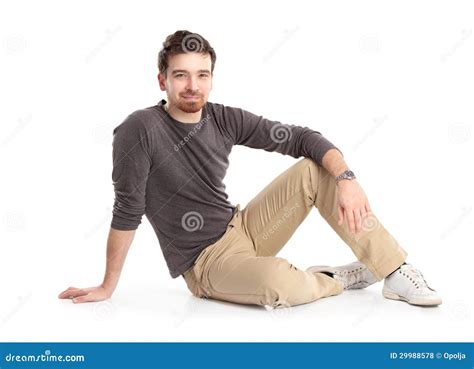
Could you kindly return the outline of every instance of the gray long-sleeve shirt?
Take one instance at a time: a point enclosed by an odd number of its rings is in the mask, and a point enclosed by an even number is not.
[[[115,197],[111,227],[118,230],[136,230],[144,213],[151,224],[156,234],[172,278],[176,278],[190,268],[202,250],[219,239],[223,235],[235,209],[228,199],[223,181],[229,164],[228,157],[234,145],[243,145],[291,156],[297,158],[302,156],[311,158],[320,165],[323,155],[334,146],[318,132],[305,127],[285,124],[258,116],[242,109],[207,102],[202,110],[201,120],[197,123],[182,123],[172,118],[162,106],[167,102],[162,99],[157,105],[132,112],[113,132],[113,168],[112,177],[115,193]]]

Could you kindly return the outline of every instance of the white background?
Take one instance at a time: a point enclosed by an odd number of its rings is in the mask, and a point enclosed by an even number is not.
[[[170,2],[35,2],[9,1],[0,6],[1,103],[0,144],[0,341],[473,341],[473,194],[474,10],[470,2],[357,1],[225,2],[210,1]],[[190,295],[182,278],[171,279],[154,232],[145,216],[133,242],[118,286],[112,298],[106,302],[75,305],[56,296],[68,286],[87,287],[101,284],[105,266],[105,252],[113,201],[111,142],[113,129],[132,111],[153,105],[166,95],[158,89],[156,58],[164,38],[180,28],[203,34],[218,52],[211,101],[244,108],[266,118],[317,129],[342,150],[351,169],[355,171],[378,218],[409,253],[408,261],[421,269],[430,284],[441,293],[444,302],[439,308],[420,308],[382,298],[382,284],[288,309],[268,311],[261,307],[198,299]],[[234,147],[226,183],[231,202],[243,206],[278,174],[296,162],[294,158],[244,147]],[[280,254],[302,269],[315,264],[339,265],[355,260],[352,253],[314,209]]]

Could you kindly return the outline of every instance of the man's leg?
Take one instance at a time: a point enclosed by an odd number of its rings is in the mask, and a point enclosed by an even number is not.
[[[241,211],[239,209],[223,237],[214,244],[206,248],[196,261],[194,268],[185,274],[185,278],[194,294],[238,303],[277,306],[291,306],[310,302],[323,297],[340,294],[343,290],[342,284],[324,273],[315,273],[298,269],[286,260],[275,256],[289,239],[312,209],[316,206],[322,215],[350,247],[361,261],[366,263],[374,275],[381,279],[402,264],[406,254],[372,215],[371,219],[378,225],[365,230],[359,236],[352,236],[346,226],[337,226],[336,189],[334,179],[322,168],[309,159],[302,159],[280,175],[263,190]]]
[[[253,243],[257,256],[275,256],[286,243],[311,210],[316,207],[322,216],[352,250],[358,259],[373,273],[377,280],[381,280],[400,266],[405,260],[407,254],[381,224],[372,212],[363,223],[363,229],[359,234],[355,235],[350,232],[347,224],[338,225],[337,192],[335,180],[324,168],[308,158],[304,158],[277,177],[256,196],[242,211],[242,227],[248,237]]]
[[[205,297],[244,304],[268,305],[274,307],[285,307],[307,303],[320,298],[340,294],[343,290],[343,286],[337,281],[323,273],[313,273],[298,269],[283,258],[272,256],[257,256],[252,242],[242,230],[241,214],[240,209],[234,217],[224,235],[215,243],[207,247],[199,256],[193,268],[187,271],[184,276],[190,290],[198,297]]]
[[[350,232],[347,224],[338,225],[337,189],[335,179],[323,168],[310,159],[305,158],[280,175],[252,200],[243,211],[243,228],[253,243],[257,255],[276,255],[285,244],[312,208],[316,207],[322,216],[345,242],[350,246],[360,263],[354,263],[335,268],[314,266],[308,271],[321,273],[329,272],[347,288],[362,288],[374,282],[385,278],[383,294],[386,298],[404,301],[416,305],[432,306],[441,304],[442,300],[437,291],[430,287],[419,270],[412,265],[405,263],[407,254],[372,213],[363,221],[362,232],[355,235]],[[367,273],[366,268],[372,273]]]

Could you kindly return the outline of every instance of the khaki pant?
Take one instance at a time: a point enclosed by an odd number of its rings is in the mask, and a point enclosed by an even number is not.
[[[244,304],[268,305],[274,307],[298,305],[311,302],[320,298],[340,294],[343,290],[342,285],[326,274],[307,272],[296,267],[283,258],[276,256],[311,210],[315,206],[322,216],[352,250],[358,260],[365,264],[378,280],[381,280],[403,263],[407,254],[371,212],[363,223],[363,230],[356,235],[350,233],[347,224],[338,225],[337,190],[334,178],[322,167],[316,164],[312,159],[304,158],[281,174],[266,187],[241,211],[239,203],[224,235],[220,239],[203,250],[196,260],[194,266],[187,270],[183,275],[189,289],[196,297],[204,297]]]

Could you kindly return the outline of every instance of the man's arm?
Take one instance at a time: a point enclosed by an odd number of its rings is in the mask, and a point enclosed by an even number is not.
[[[129,249],[135,234],[136,230],[127,231],[123,231],[110,228],[107,244],[106,259],[106,269],[104,279],[101,285],[95,287],[83,288],[70,287],[66,290],[59,294],[58,298],[63,299],[68,299],[73,298],[73,303],[93,302],[105,300],[111,297],[118,283],[123,266]]]
[[[129,249],[131,245],[136,231],[134,230],[127,231],[117,230],[113,228],[110,228],[107,244],[106,261],[106,269],[104,279],[101,285],[112,294],[116,287]]]
[[[357,180],[342,180],[337,183],[338,206],[338,224],[342,225],[345,219],[349,227],[350,232],[356,234],[363,230],[363,221],[371,211],[367,197]],[[346,170],[349,169],[340,152],[336,149],[329,149],[324,155],[322,159],[322,166],[334,177],[338,176]]]
[[[345,171],[349,169],[343,158],[342,154],[336,149],[329,149],[325,154],[322,159],[322,164],[325,169],[334,177],[338,176]]]
[[[270,152],[276,152],[296,158],[303,156],[313,159],[318,165],[322,165],[321,161],[324,154],[330,149],[338,149],[320,133],[307,127],[289,124],[283,124],[278,121],[273,121],[245,110],[238,108],[220,105],[222,110],[218,114],[221,118],[219,121],[223,126],[234,145],[243,145],[251,148],[260,149]]]
[[[59,294],[58,298],[73,298],[73,303],[105,300],[111,296],[117,285],[128,251],[146,208],[146,186],[152,163],[151,159],[154,144],[153,139],[151,122],[144,111],[136,111],[127,117],[124,122],[113,130],[113,148],[112,152],[113,166],[112,177],[115,194],[112,220],[107,243],[105,276],[101,285],[83,289],[71,287]]]

